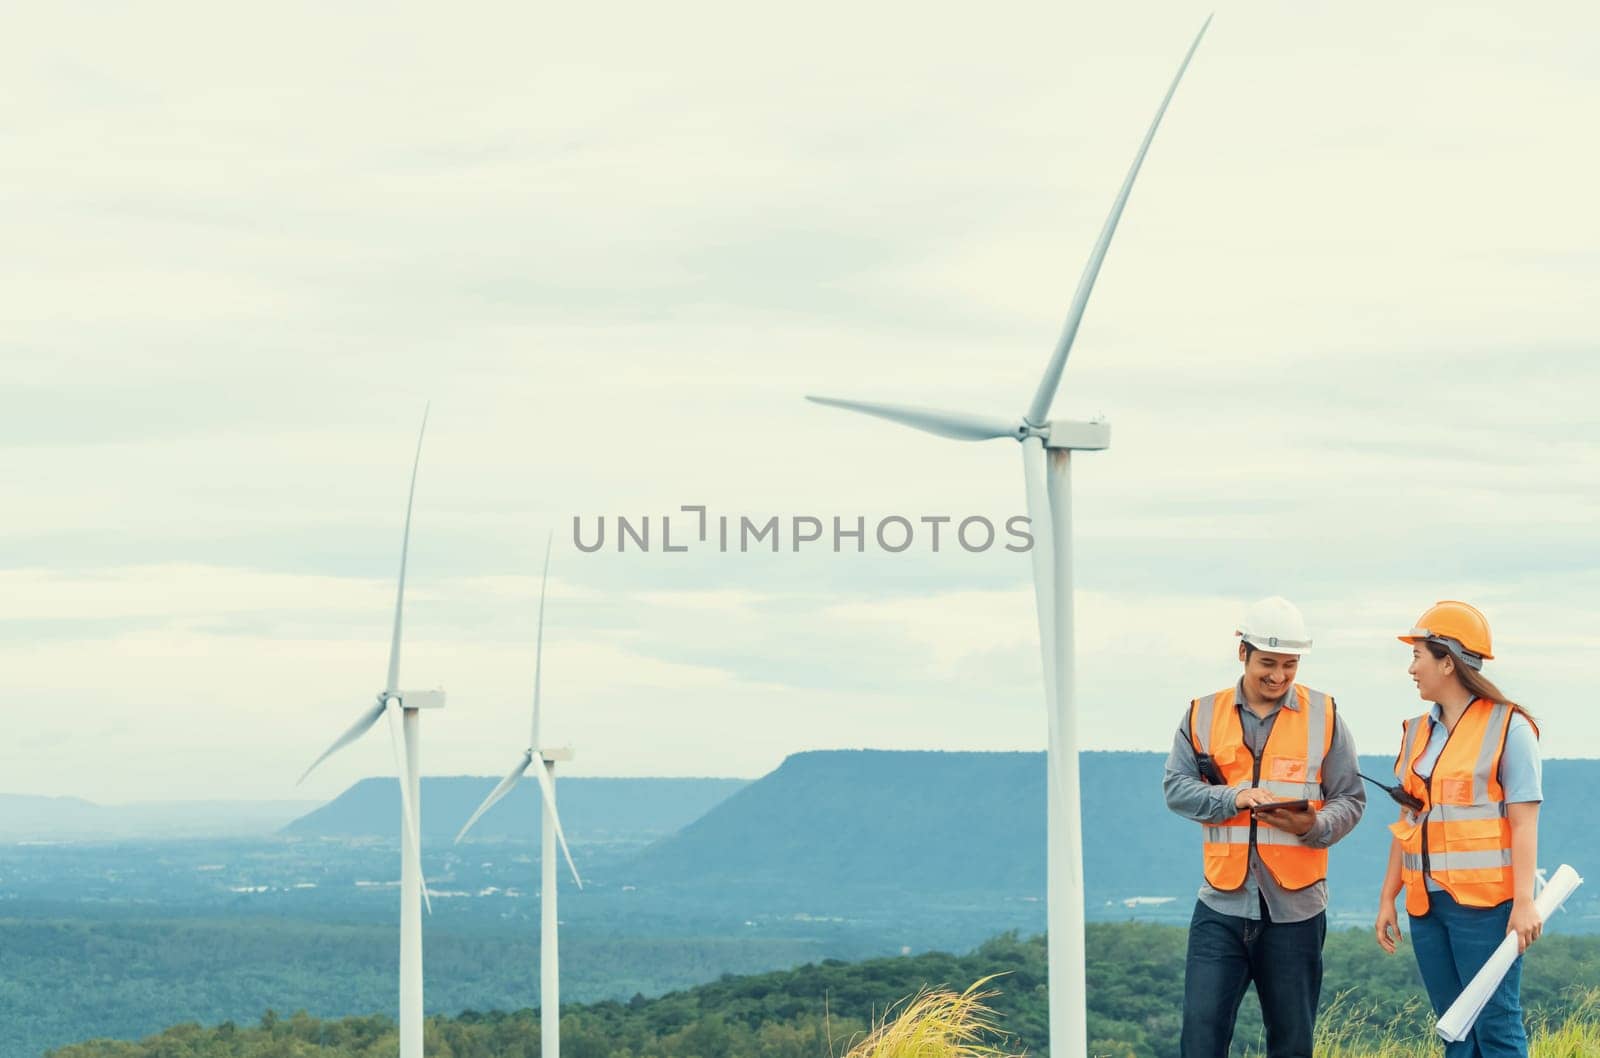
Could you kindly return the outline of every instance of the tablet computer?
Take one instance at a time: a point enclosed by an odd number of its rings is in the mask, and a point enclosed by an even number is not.
[[[1252,811],[1268,811],[1266,812],[1285,810],[1297,811],[1306,809],[1310,806],[1307,800],[1296,800],[1278,801],[1252,806]]]

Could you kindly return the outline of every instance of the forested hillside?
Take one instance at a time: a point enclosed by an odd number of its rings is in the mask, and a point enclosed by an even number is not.
[[[849,963],[829,961],[784,972],[735,977],[663,996],[568,1007],[562,1019],[562,1050],[570,1058],[821,1058],[834,1053],[886,1006],[928,984],[962,987],[983,976],[999,972],[997,1008],[1007,1029],[1030,1054],[1047,1056],[1044,947],[1040,937],[1024,941],[1007,934],[964,956],[937,954]],[[1183,929],[1149,924],[1090,925],[1089,929],[1090,1028],[1093,1053],[1121,1058],[1175,1058],[1182,989]],[[331,1021],[268,1011],[247,1028],[233,1021],[209,1028],[186,1023],[138,1043],[95,1042],[61,1048],[51,1058],[281,1058],[378,1058],[394,1053],[394,1027],[388,1016],[364,1016]],[[1378,1033],[1397,1022],[1428,1031],[1410,952],[1384,957],[1364,930],[1329,935],[1324,1005],[1335,1017]],[[443,1058],[534,1058],[538,1053],[537,1018],[531,1010],[513,1012],[469,1012],[430,1019],[428,1053]],[[1576,999],[1575,984],[1600,982],[1600,939],[1556,936],[1540,940],[1526,966],[1523,997],[1536,1016],[1567,1017]],[[1251,997],[1241,1017],[1237,1054],[1259,1043],[1259,1011]]]
[[[270,1006],[284,1011],[306,1007],[322,1015],[394,1011],[398,956],[393,925],[301,922],[263,917],[244,920],[118,920],[108,917],[95,920],[0,921],[0,1058],[37,1058],[46,1048],[94,1036],[141,1037],[180,1020],[253,1022]],[[828,949],[805,939],[713,936],[594,936],[562,937],[564,993],[574,999],[661,993],[712,979],[723,971],[750,972],[802,963]],[[520,927],[429,933],[426,949],[428,1011],[456,1013],[469,1008],[518,1008],[537,995],[537,933]]]

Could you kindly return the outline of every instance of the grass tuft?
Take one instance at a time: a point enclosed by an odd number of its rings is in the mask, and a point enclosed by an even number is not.
[[[1337,996],[1319,1016],[1314,1051],[1318,1058],[1441,1058],[1444,1047],[1433,1032],[1434,1018],[1416,999],[1402,1008],[1375,1037],[1371,1032],[1372,1012],[1348,1003],[1348,993]],[[1573,992],[1573,1006],[1568,1010],[1564,1021],[1558,1024],[1538,1015],[1531,1019],[1529,1038],[1529,1058],[1595,1058],[1600,1055],[1600,988],[1584,988]],[[1251,1058],[1260,1058],[1259,1052],[1251,1052]]]
[[[1005,1047],[1006,1040],[997,1025],[995,1012],[984,1003],[999,993],[985,988],[998,974],[978,979],[963,992],[926,988],[889,1008],[881,1018],[877,1019],[871,1031],[848,1051],[844,1058],[1023,1058]]]

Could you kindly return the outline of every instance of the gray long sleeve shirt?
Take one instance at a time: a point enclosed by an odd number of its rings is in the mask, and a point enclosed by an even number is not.
[[[1303,889],[1287,891],[1275,881],[1252,844],[1245,883],[1236,890],[1220,890],[1204,882],[1197,896],[1215,912],[1254,920],[1261,918],[1260,905],[1263,898],[1272,921],[1283,923],[1305,921],[1327,908],[1326,880]],[[1365,792],[1360,779],[1355,746],[1336,710],[1333,739],[1322,765],[1321,784],[1325,801],[1311,830],[1300,838],[1303,844],[1324,849],[1342,839],[1357,824],[1365,808]],[[1248,781],[1229,787],[1210,785],[1201,778],[1188,730],[1188,712],[1186,708],[1165,766],[1164,793],[1169,810],[1200,823],[1220,823],[1237,814],[1236,796],[1250,785]],[[1234,694],[1246,745],[1259,756],[1281,708],[1299,709],[1292,688],[1266,717],[1259,717],[1244,705],[1243,681]]]

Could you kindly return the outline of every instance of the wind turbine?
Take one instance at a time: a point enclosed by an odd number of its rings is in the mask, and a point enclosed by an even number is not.
[[[1537,899],[1544,889],[1549,883],[1549,879],[1547,875],[1547,869],[1543,868],[1537,868],[1535,872],[1534,887],[1534,897]],[[1558,912],[1566,910],[1564,906],[1557,908]]]
[[[557,811],[554,776],[556,762],[573,760],[571,748],[540,749],[540,699],[543,625],[550,545],[547,539],[538,617],[532,726],[529,745],[506,777],[494,788],[461,829],[454,841],[460,843],[474,824],[496,803],[506,796],[531,766],[541,789],[543,808],[541,825],[540,1044],[541,1058],[559,1058],[559,1022],[560,1014],[558,948],[556,847],[557,841],[578,889],[584,887],[572,859]]]
[[[1048,414],[1095,281],[1146,154],[1168,106],[1211,21],[1208,17],[1185,55],[1147,131],[1082,273],[1061,333],[1029,406],[1019,420],[981,414],[809,396],[813,402],[860,412],[951,439],[973,441],[1010,438],[1021,442],[1026,500],[1034,537],[1031,555],[1048,716],[1048,874],[1047,905],[1050,1053],[1056,1058],[1087,1055],[1087,1043],[1080,785],[1074,690],[1073,601],[1070,474],[1071,452],[1103,450],[1109,446],[1110,432],[1107,422],[1049,421]]]
[[[421,919],[422,905],[427,899],[420,861],[420,834],[417,809],[420,799],[420,747],[419,710],[443,708],[446,699],[443,690],[407,691],[399,689],[399,668],[406,567],[413,499],[427,415],[426,408],[417,444],[408,496],[386,682],[375,701],[301,776],[300,783],[328,757],[356,740],[387,715],[395,758],[402,805],[402,852],[399,980],[399,1016],[400,1058],[423,1058],[423,985]]]

